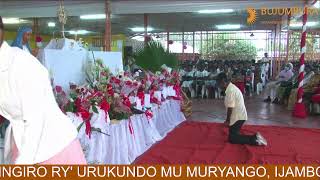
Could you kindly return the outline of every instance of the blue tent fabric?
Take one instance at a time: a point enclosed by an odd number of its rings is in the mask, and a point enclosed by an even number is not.
[[[23,43],[22,45],[23,37],[24,33],[31,32],[32,32],[32,29],[28,27],[21,27],[20,29],[19,27],[16,38],[11,45],[13,47],[17,47],[21,49],[23,49]],[[26,45],[30,52],[31,52],[31,49],[28,42],[27,43]]]

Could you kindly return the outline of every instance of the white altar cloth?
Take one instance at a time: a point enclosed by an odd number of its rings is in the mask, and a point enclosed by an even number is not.
[[[69,88],[69,83],[80,84],[84,84],[86,81],[86,76],[85,72],[86,66],[90,61],[92,62],[98,59],[101,59],[105,66],[109,68],[112,73],[117,74],[122,71],[123,71],[122,52],[115,52],[93,51],[89,51],[82,47],[82,45],[78,42],[72,39],[61,38],[63,39],[53,39],[44,49],[40,49],[37,57],[42,64],[47,68],[50,73],[50,77],[54,79],[54,84],[62,87],[64,91],[68,92]]]
[[[104,52],[100,51],[74,50],[49,49],[48,49],[41,49],[37,57],[42,64],[47,68],[50,73],[50,75],[54,80],[54,84],[62,87],[64,91],[68,92],[69,88],[69,82],[76,84],[82,85],[82,84],[86,83],[86,76],[85,72],[86,66],[89,61],[93,61],[99,59],[101,59],[105,66],[109,68],[112,73],[116,74],[121,71],[123,71],[122,52]]]
[[[139,156],[149,149],[152,145],[165,137],[167,133],[174,129],[178,125],[186,119],[180,109],[180,101],[172,100],[167,100],[160,106],[153,104],[152,110],[153,112],[153,118],[149,121],[145,115],[146,114],[135,115],[130,117],[133,130],[133,134],[130,133],[129,126],[130,120],[122,120],[117,124],[107,124],[104,119],[105,115],[103,111],[99,111],[99,115],[93,115],[93,120],[92,127],[99,128],[104,132],[109,134],[109,136],[96,132],[92,132],[90,140],[85,133],[85,127],[83,126],[80,130],[78,136],[85,153],[86,158],[89,164],[130,164]],[[82,122],[81,118],[71,114],[67,114],[77,127]]]
[[[85,70],[84,68],[86,64],[87,58],[87,51],[75,51],[63,50],[49,49],[45,49],[40,52],[41,56],[37,58],[41,57],[41,61],[43,65],[47,68],[50,73],[50,75],[54,80],[54,84],[61,86],[65,91],[69,90],[69,83],[71,82],[75,84],[84,84],[86,80]]]

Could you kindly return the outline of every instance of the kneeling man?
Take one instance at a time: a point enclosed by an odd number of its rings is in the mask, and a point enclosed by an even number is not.
[[[258,132],[254,135],[244,135],[240,133],[240,130],[243,125],[248,118],[247,115],[246,107],[245,107],[243,95],[239,88],[232,83],[225,73],[220,73],[218,76],[217,80],[219,85],[221,89],[225,91],[225,104],[227,111],[227,118],[225,122],[225,124],[229,125],[229,135],[228,139],[230,143],[235,144],[246,144],[253,145],[266,146],[267,142],[263,136]]]

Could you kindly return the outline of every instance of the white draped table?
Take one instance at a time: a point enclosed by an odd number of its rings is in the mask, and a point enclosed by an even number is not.
[[[84,150],[87,161],[90,164],[131,164],[135,159],[146,151],[155,143],[163,139],[167,133],[173,130],[174,128],[186,119],[180,109],[180,101],[174,100],[167,100],[160,105],[160,106],[153,104],[152,110],[153,112],[153,119],[148,120],[145,114],[141,114],[130,117],[133,133],[130,132],[129,127],[130,120],[122,120],[115,124],[108,124],[105,119],[106,115],[101,109],[98,114],[94,114],[91,121],[92,127],[99,128],[104,132],[110,135],[110,136],[94,131],[92,133],[90,139],[85,133],[85,126],[83,125],[79,132],[78,137]],[[69,112],[68,115],[77,128],[83,121],[81,118]],[[2,139],[0,139],[0,164],[3,163],[3,148]]]
[[[92,127],[99,128],[104,132],[110,135],[110,136],[94,131],[92,133],[90,139],[85,133],[85,127],[83,126],[80,130],[78,136],[85,153],[86,158],[89,164],[130,164],[139,156],[147,150],[155,143],[165,137],[167,133],[174,129],[178,125],[186,119],[180,109],[180,101],[174,100],[167,100],[159,106],[153,104],[152,110],[153,112],[153,118],[148,120],[145,114],[142,114],[131,116],[129,120],[122,120],[115,124],[106,124],[104,112],[100,110],[99,113],[94,115],[91,121]],[[80,118],[73,114],[67,114],[72,119],[74,124],[77,126],[83,121]],[[130,130],[130,119],[133,133]]]

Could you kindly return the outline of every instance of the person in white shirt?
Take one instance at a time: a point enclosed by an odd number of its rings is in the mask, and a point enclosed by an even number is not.
[[[58,106],[53,93],[49,78],[49,73],[40,63],[37,59],[30,54],[18,48],[9,46],[3,39],[3,25],[0,15],[0,82],[1,86],[0,91],[0,115],[7,119],[10,123],[5,135],[4,152],[4,159],[6,164],[87,164],[83,152],[77,137],[77,131],[69,118],[62,112]]]
[[[208,75],[208,80],[206,80],[205,85],[206,85],[205,90],[205,95],[208,97],[212,92],[212,94],[214,97],[218,97],[218,87],[216,87],[216,81],[215,79],[220,72],[220,70],[219,72],[216,66],[212,66],[208,68],[210,69],[210,71]],[[211,88],[215,90],[211,92]]]
[[[179,77],[180,81],[182,81],[182,77],[186,75],[186,70],[185,72],[184,67],[182,67],[179,71]]]
[[[271,61],[268,56],[268,53],[264,53],[264,56],[261,60],[261,62],[266,63],[265,66],[265,73],[266,77],[265,75],[266,81],[269,81],[269,74],[270,76],[269,72],[270,66],[270,61]]]
[[[201,89],[201,94],[202,100],[206,94],[205,81],[205,79],[209,76],[209,72],[207,70],[207,64],[201,64],[196,72],[195,76],[197,77],[197,81],[196,90],[195,90],[197,95],[198,94],[200,87]]]
[[[265,68],[265,72],[266,78],[265,76],[267,83],[269,80],[269,70],[270,66],[269,63],[266,63]]]
[[[266,88],[266,92],[268,96],[265,100],[263,101],[268,103],[272,101],[271,97],[274,97],[273,103],[279,103],[279,97],[277,97],[276,90],[281,84],[281,82],[285,82],[291,79],[294,75],[293,71],[293,67],[292,63],[287,63],[285,67],[279,74],[276,78],[276,81],[275,81],[268,83],[267,87]]]
[[[260,66],[261,75],[260,79],[261,77],[263,87],[267,86],[266,85],[266,74],[265,67],[266,69],[265,63],[262,63]]]
[[[186,71],[184,77],[187,79],[182,82],[182,86],[181,86],[185,92],[189,91],[191,95],[191,98],[195,97],[195,92],[193,88],[192,87],[194,81],[193,80],[195,74],[195,70],[192,69],[192,66],[188,65],[190,66],[187,66]]]
[[[228,139],[230,143],[235,144],[261,145],[266,146],[267,142],[263,136],[258,132],[254,135],[244,135],[239,132],[241,128],[248,118],[243,96],[243,95],[239,88],[232,83],[225,73],[219,73],[217,80],[218,84],[221,88],[221,89],[225,90],[225,101],[224,103],[227,110],[227,117],[225,123],[227,125],[229,125],[229,134]]]

